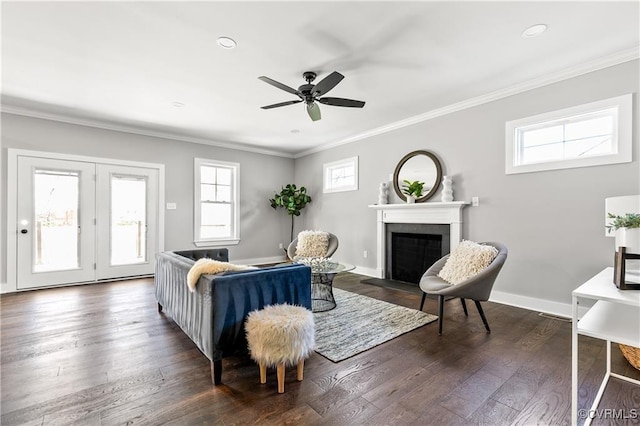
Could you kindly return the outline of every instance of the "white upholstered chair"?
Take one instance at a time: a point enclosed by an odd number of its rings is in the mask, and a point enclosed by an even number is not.
[[[333,255],[337,249],[339,244],[338,238],[333,234],[328,232],[329,238],[327,251],[324,257],[329,257]],[[290,260],[293,260],[296,255],[296,249],[298,242],[297,236],[289,245],[287,249],[287,255]]]

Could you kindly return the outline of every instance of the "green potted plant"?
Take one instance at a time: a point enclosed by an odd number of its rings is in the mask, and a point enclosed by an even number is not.
[[[275,209],[284,208],[291,217],[291,237],[290,241],[293,241],[294,225],[294,217],[299,216],[302,209],[313,200],[307,195],[307,191],[305,187],[297,188],[295,184],[287,184],[279,193],[275,193],[273,198],[269,199],[271,207]]]
[[[621,246],[625,246],[628,253],[640,254],[640,214],[634,213],[628,213],[624,215],[615,215],[608,212],[607,217],[611,219],[609,223],[606,227],[609,233],[615,230],[615,246],[616,250]]]
[[[416,199],[421,197],[423,192],[424,182],[416,181],[410,181],[405,179],[403,180],[402,191],[406,196],[407,200],[407,203],[414,203]]]

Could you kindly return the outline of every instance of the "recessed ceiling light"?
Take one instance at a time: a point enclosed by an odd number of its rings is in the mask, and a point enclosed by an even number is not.
[[[522,37],[525,38],[530,38],[535,37],[543,33],[548,28],[547,25],[543,24],[536,24],[529,27],[522,32]]]
[[[172,102],[172,105],[177,108],[180,108],[184,106],[185,104],[181,102],[177,101],[173,101],[175,102]]]
[[[220,36],[222,37],[218,37],[217,42],[218,45],[223,48],[228,49],[232,49],[236,47],[237,45],[236,41],[231,38],[224,36]]]

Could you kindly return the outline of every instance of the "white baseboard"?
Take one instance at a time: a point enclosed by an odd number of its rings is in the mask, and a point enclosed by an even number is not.
[[[568,318],[572,318],[572,309],[571,304],[558,302],[498,291],[492,291],[490,301],[520,308]],[[237,264],[256,265],[283,262],[287,260],[286,256],[274,256],[269,257],[246,259],[233,259],[232,262]],[[371,277],[378,278],[378,271],[374,268],[370,268],[359,266],[358,266],[351,272]],[[0,294],[16,292],[17,288],[10,288],[9,284],[4,282],[0,284]],[[579,306],[578,316],[581,317],[588,309],[588,307]]]
[[[489,301],[499,303],[521,308],[545,313],[566,318],[572,318],[572,308],[571,304],[558,302],[526,296],[516,295],[516,294],[497,291],[492,291]],[[582,317],[589,308],[582,306],[578,308],[578,318]]]
[[[352,272],[358,274],[367,276],[375,278],[379,277],[377,270],[374,268],[369,268],[360,266],[356,266],[356,268],[350,272]]]

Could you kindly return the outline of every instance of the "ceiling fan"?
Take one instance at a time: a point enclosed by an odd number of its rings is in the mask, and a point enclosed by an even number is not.
[[[308,82],[300,86],[297,90],[265,76],[257,77],[261,80],[269,84],[292,94],[297,95],[300,99],[260,107],[263,109],[269,109],[304,102],[306,103],[307,112],[313,121],[317,121],[321,119],[321,113],[317,102],[328,105],[357,108],[361,108],[365,105],[364,101],[332,97],[319,97],[326,94],[338,84],[344,77],[342,74],[334,71],[317,84],[311,84],[317,76],[316,72],[308,71],[303,73],[303,78]]]

